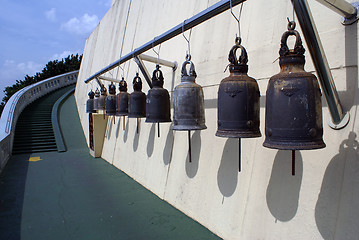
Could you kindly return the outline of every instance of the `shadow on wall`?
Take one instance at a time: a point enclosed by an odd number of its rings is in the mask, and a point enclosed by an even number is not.
[[[171,123],[171,125],[167,134],[165,146],[163,152],[163,161],[165,165],[167,165],[171,162],[173,146],[174,136],[174,131],[172,129],[173,123]]]
[[[186,173],[189,178],[194,178],[196,175],[198,171],[200,155],[201,145],[201,132],[202,131],[198,130],[194,132],[194,133],[191,137],[191,152],[192,150],[191,158],[192,162],[189,162],[189,154],[187,153],[185,168],[186,168]]]
[[[238,147],[238,139],[233,139],[229,138],[226,142],[223,151],[221,161],[218,172],[217,177],[217,181],[219,189],[223,197],[228,197],[232,196],[236,189],[238,180],[238,164],[239,160]]]
[[[154,123],[153,122],[149,133],[149,137],[147,143],[147,156],[150,157],[152,156],[154,149],[155,133],[156,128],[156,124]]]
[[[358,158],[359,145],[356,133],[350,131],[348,139],[344,140],[340,145],[338,154],[332,158],[325,172],[321,188],[315,210],[315,218],[318,229],[324,239],[358,239],[359,233],[358,221],[359,211],[358,205],[359,201],[359,156]]]
[[[291,169],[292,165],[291,156],[291,151],[279,150],[276,155],[274,161],[271,175],[267,189],[266,195],[266,199],[268,207],[271,213],[275,219],[284,222],[291,220],[297,213],[300,189],[302,180],[303,170],[303,164],[302,157],[300,151],[296,151],[296,161],[295,166],[296,172],[295,176],[291,176]]]

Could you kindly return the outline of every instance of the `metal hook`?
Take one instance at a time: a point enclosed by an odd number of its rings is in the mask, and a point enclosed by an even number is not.
[[[240,11],[239,14],[239,18],[238,16],[237,18],[233,12],[232,7],[232,0],[230,0],[230,7],[231,13],[235,20],[237,21],[238,25],[238,35],[239,39],[241,37],[240,22],[241,12],[242,14],[243,3],[241,3]]]
[[[186,41],[187,41],[188,45],[188,49],[186,59],[188,58],[189,59],[191,58],[190,49],[190,42],[192,30],[192,27],[190,30],[189,36],[187,40],[187,38],[184,34],[184,27],[186,19],[185,21],[184,19],[182,26],[182,34]]]
[[[159,58],[160,60],[159,56],[161,47],[161,44],[159,44],[159,46],[158,51],[155,50],[154,45],[154,41],[152,43],[152,49],[157,56],[157,63],[159,66]],[[156,38],[155,36],[154,40],[156,39]]]

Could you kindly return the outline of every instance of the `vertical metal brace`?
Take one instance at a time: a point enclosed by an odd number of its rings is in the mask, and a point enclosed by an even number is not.
[[[95,78],[97,83],[100,85],[101,89],[104,87],[103,82],[102,84],[101,80],[97,77]]]
[[[150,88],[154,87],[153,86],[151,80],[151,78],[142,60],[137,56],[136,56],[133,58],[135,62],[136,62],[144,77]]]
[[[349,113],[344,114],[331,72],[319,36],[307,2],[306,0],[291,0],[294,6],[295,11],[305,39],[318,76],[322,89],[322,91],[326,99],[331,117],[333,123],[329,124],[332,128],[337,129],[345,127],[349,121]]]

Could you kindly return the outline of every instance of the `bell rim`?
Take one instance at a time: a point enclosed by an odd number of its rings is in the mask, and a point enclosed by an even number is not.
[[[203,130],[207,129],[207,126],[205,125],[198,126],[188,125],[183,125],[177,126],[179,125],[174,125],[172,128],[172,130],[179,131],[184,131],[199,130]]]
[[[172,122],[172,120],[170,119],[156,120],[152,119],[154,120],[146,118],[146,121],[144,122],[151,123],[161,123],[168,122]]]
[[[143,115],[138,115],[140,114],[136,115],[128,115],[128,118],[144,118],[147,116]]]
[[[263,146],[269,148],[273,149],[286,150],[310,150],[321,149],[326,147],[326,145],[323,140],[315,141],[310,141],[302,143],[294,142],[290,143],[286,142],[278,142],[272,141],[269,143],[270,142],[266,139],[263,143]]]
[[[249,132],[251,131],[241,131],[223,130],[217,130],[215,136],[219,137],[232,138],[257,138],[262,136],[261,132],[259,131]]]

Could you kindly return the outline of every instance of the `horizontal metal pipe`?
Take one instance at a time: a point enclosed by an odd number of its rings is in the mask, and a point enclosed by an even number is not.
[[[355,16],[356,16],[357,12],[356,8],[345,0],[315,0],[322,4],[326,6],[335,12],[346,18],[351,18]]]
[[[333,121],[335,124],[339,124],[344,116],[342,107],[340,101],[330,69],[314,22],[307,2],[306,0],[291,0],[294,5],[294,9],[296,13],[297,18],[302,30],[305,39],[319,79],[322,89],[322,91],[327,101],[329,110]]]
[[[170,67],[174,69],[178,68],[177,67],[177,63],[176,62],[166,61],[168,60],[158,59],[158,58],[143,54],[142,54],[140,55],[139,56],[139,57],[141,60],[150,62],[165,66]]]
[[[101,76],[98,78],[105,81],[109,81],[118,83],[122,80],[113,78],[102,76]]]
[[[97,72],[85,80],[85,84],[89,82],[93,79],[113,69],[119,65],[131,59],[168,40],[182,33],[182,31],[185,31],[194,27],[223,12],[230,9],[230,1],[232,1],[232,7],[246,1],[247,0],[223,0],[219,2],[204,10],[174,27],[150,41],[117,60],[106,67]]]

